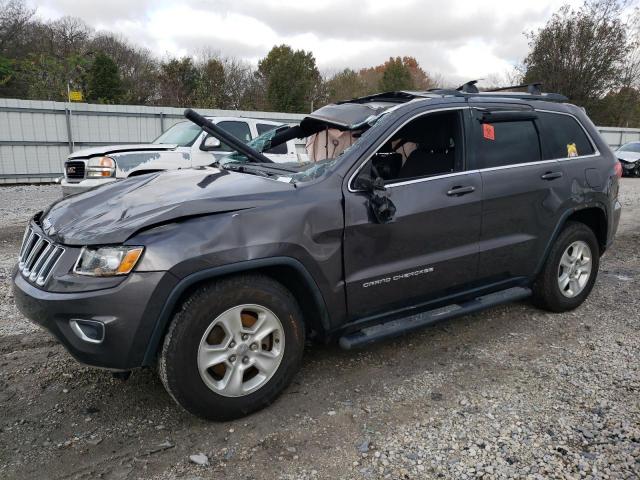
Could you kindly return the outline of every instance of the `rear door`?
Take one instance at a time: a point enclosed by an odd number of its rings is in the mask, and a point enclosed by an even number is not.
[[[568,186],[558,159],[543,159],[539,132],[540,128],[537,113],[531,109],[515,109],[511,104],[473,109],[475,119],[473,137],[474,162],[481,175],[483,192],[482,223],[480,246],[479,276],[483,282],[497,282],[531,276],[536,268],[559,219],[564,194]]]
[[[467,107],[423,114],[410,120],[381,144],[377,151],[351,179],[348,189],[344,192],[345,214],[344,263],[349,313],[352,318],[359,318],[395,309],[402,309],[463,290],[476,281],[481,213],[481,180],[479,172],[467,171],[464,160],[465,145],[463,125],[470,114]],[[396,207],[396,212],[391,223],[379,223],[371,214],[371,196],[354,186],[358,175],[365,174],[371,163],[375,163],[377,172],[385,179],[386,193]]]

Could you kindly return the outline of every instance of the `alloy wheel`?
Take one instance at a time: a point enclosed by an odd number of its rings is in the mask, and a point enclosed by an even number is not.
[[[205,332],[200,342],[197,359],[198,367],[203,382],[214,392],[227,397],[239,397],[252,393],[266,384],[278,369],[284,353],[284,331],[281,321],[272,311],[260,305],[247,304],[234,307],[224,312],[214,319]]]
[[[573,298],[580,294],[584,289],[588,282],[591,275],[592,267],[592,255],[590,247],[586,242],[580,240],[572,243],[567,247],[561,257],[558,269],[558,285],[562,294],[568,298]]]

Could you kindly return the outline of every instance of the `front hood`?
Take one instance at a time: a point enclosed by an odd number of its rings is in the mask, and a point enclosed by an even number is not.
[[[295,189],[293,185],[263,177],[206,167],[186,170],[161,172],[140,176],[117,182],[113,182],[90,191],[62,199],[53,205],[41,216],[43,229],[56,242],[68,245],[98,245],[122,243],[140,230],[186,217],[233,211],[268,205],[280,200],[278,193]]]
[[[622,161],[629,162],[635,162],[640,159],[640,153],[634,152],[620,151],[616,151],[615,154],[618,159]]]
[[[114,153],[138,151],[161,151],[172,150],[178,147],[176,144],[128,144],[126,145],[109,145],[96,147],[80,150],[69,155],[68,159],[83,159],[98,156],[102,156]]]

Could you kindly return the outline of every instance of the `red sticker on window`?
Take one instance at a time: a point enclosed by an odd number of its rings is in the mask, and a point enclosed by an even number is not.
[[[485,139],[491,140],[495,140],[495,130],[493,125],[489,124],[483,124],[483,135]]]

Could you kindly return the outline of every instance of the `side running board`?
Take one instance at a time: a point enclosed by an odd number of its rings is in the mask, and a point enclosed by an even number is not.
[[[532,295],[531,289],[522,287],[515,287],[478,297],[463,303],[449,305],[421,313],[371,326],[343,336],[339,340],[339,345],[344,349],[351,349],[365,346],[380,340],[397,337],[422,328],[437,322],[472,313],[486,309],[490,307],[523,299]]]

